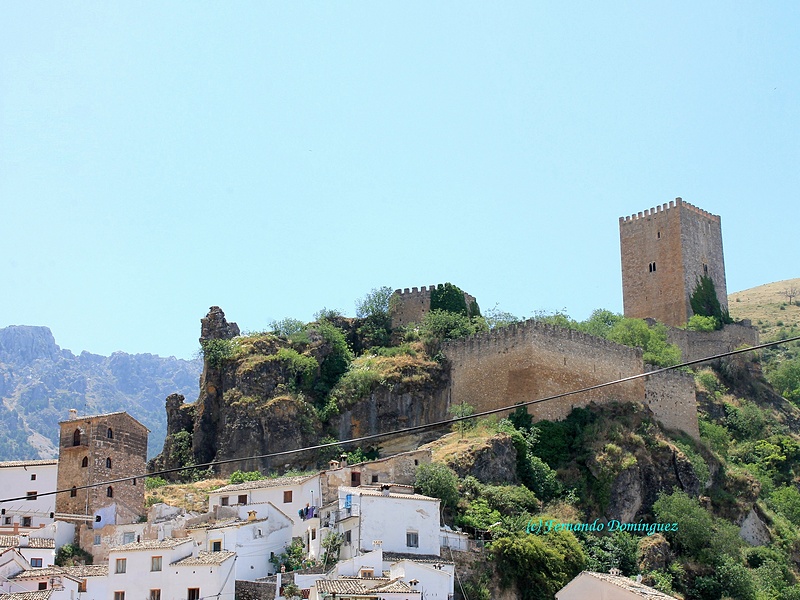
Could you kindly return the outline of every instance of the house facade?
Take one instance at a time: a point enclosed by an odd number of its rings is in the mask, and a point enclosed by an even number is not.
[[[58,460],[9,461],[0,462],[0,479],[3,483],[3,496],[10,498],[21,498],[10,502],[4,502],[0,511],[0,534],[15,534],[53,523],[56,500],[55,492],[57,487]],[[49,491],[50,495],[41,495]]]

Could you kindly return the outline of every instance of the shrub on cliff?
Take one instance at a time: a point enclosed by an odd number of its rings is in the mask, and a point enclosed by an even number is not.
[[[415,478],[415,489],[420,493],[424,495],[438,498],[442,501],[442,505],[453,508],[457,506],[460,498],[458,490],[458,477],[450,468],[443,464],[439,463],[422,463],[417,468]]]
[[[488,327],[482,317],[471,318],[463,314],[437,309],[429,312],[424,316],[419,329],[420,335],[429,353],[433,355],[438,351],[442,343],[447,340],[465,337],[488,331]]]

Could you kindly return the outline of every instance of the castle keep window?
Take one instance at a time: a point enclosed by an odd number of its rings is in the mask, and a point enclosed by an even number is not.
[[[73,446],[80,446],[81,442],[81,434],[80,429],[76,429],[73,434]]]
[[[107,438],[109,439],[113,439],[113,430],[110,428],[108,428],[107,431]]]
[[[84,468],[88,467],[88,457],[84,456],[81,462],[81,467]]]
[[[111,469],[112,467],[112,462],[110,457],[109,457],[107,458],[106,459],[106,468]]]

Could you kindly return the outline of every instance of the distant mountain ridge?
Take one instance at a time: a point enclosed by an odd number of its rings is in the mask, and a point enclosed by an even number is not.
[[[94,414],[125,410],[150,429],[148,455],[154,455],[162,448],[166,430],[165,398],[172,393],[181,393],[189,399],[197,396],[202,363],[200,359],[188,361],[171,357],[165,358],[150,354],[131,354],[116,352],[108,357],[82,352],[79,356],[58,346],[50,329],[42,326],[11,326],[0,329],[0,460],[11,460],[55,457],[57,452],[58,422],[67,419],[69,408],[76,408],[80,414]]]

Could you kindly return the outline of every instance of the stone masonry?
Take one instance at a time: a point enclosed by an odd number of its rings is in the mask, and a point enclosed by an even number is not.
[[[391,326],[395,329],[416,322],[421,322],[424,316],[430,311],[431,299],[431,291],[443,287],[443,283],[438,285],[423,286],[419,289],[415,287],[395,290],[390,299]],[[475,303],[475,298],[465,292],[464,297],[468,307]]]
[[[92,525],[99,512],[103,514],[102,524],[114,523],[118,524],[133,523],[146,514],[144,505],[145,479],[108,483],[112,480],[145,473],[148,429],[125,412],[79,417],[76,410],[71,410],[69,420],[60,423],[60,433],[57,489],[64,490],[95,484],[102,484],[57,494],[56,511],[62,520],[70,520],[69,515],[87,517],[75,520]]]
[[[624,315],[633,318],[652,318],[674,327],[683,326],[693,314],[690,303],[690,297],[700,276],[706,275],[712,279],[721,307],[727,308],[727,294],[720,217],[707,212],[677,198],[673,201],[619,220],[620,233]]]

